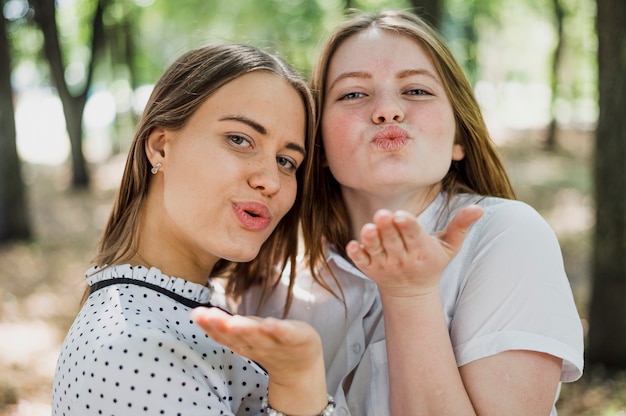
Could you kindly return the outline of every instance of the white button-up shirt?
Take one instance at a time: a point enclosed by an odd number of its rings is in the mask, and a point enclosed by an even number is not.
[[[583,374],[583,330],[564,268],[559,244],[551,228],[533,208],[519,201],[463,195],[455,197],[447,205],[445,196],[441,195],[417,218],[429,233],[442,231],[458,209],[471,204],[479,204],[485,213],[471,228],[461,250],[442,274],[440,286],[445,316],[457,362],[461,366],[484,357],[510,350],[529,350],[547,353],[563,359],[561,381],[574,381]],[[389,415],[389,378],[382,308],[376,284],[340,255],[330,250],[327,257],[328,264],[342,289],[346,305],[313,281],[303,264],[294,289],[294,300],[287,318],[307,321],[319,332],[323,342],[329,392],[335,396],[338,415]],[[259,295],[255,289],[247,293],[239,308],[238,313],[282,317],[287,284],[284,280],[261,310],[257,310]],[[322,274],[337,294],[341,293],[328,272]]]

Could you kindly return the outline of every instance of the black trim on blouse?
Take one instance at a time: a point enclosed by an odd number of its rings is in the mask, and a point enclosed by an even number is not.
[[[210,301],[206,303],[201,303],[187,298],[157,285],[140,280],[128,278],[113,278],[100,281],[90,285],[90,295],[103,288],[118,284],[130,284],[144,287],[160,293],[188,307],[193,308],[202,306],[205,307],[212,307],[220,309],[230,315],[234,315],[230,311],[210,303]],[[266,374],[267,370],[258,362],[254,361]]]
[[[157,285],[140,280],[128,278],[114,278],[100,281],[90,285],[90,295],[100,289],[113,285],[122,284],[130,284],[144,287],[153,290],[173,299],[174,300],[182,304],[191,308],[201,307],[199,306],[208,307],[216,307],[226,312],[230,315],[232,315],[232,313],[218,306],[213,305],[210,301],[206,303],[201,303],[190,299],[169,290]]]

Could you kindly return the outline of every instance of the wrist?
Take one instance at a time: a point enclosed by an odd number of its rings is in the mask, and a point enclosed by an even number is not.
[[[336,404],[333,397],[329,393],[327,396],[327,403],[323,410],[315,414],[315,416],[329,416],[333,415]],[[272,416],[289,416],[284,413],[272,408],[269,404],[267,396],[262,399],[262,404],[261,413],[266,414]]]
[[[415,299],[419,299],[427,302],[432,299],[436,299],[440,297],[440,290],[438,281],[435,285],[422,287],[384,287],[378,286],[379,291],[381,298],[414,300]]]
[[[278,384],[272,380],[272,376],[270,373],[267,400],[263,403],[268,406],[270,410],[276,409],[274,414],[267,410],[264,414],[270,414],[275,416],[290,415],[297,415],[308,416],[320,414],[320,410],[325,408],[328,403],[327,387],[324,378],[317,377],[313,376],[309,377],[303,377],[297,380],[292,380],[287,384]]]

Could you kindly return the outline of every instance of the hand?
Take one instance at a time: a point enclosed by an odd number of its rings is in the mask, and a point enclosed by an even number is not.
[[[268,391],[270,406],[287,414],[316,414],[327,405],[327,393],[321,339],[313,327],[302,321],[234,315],[229,314],[217,308],[198,307],[192,311],[192,318],[212,339],[237,353],[261,364],[269,374]]]
[[[461,247],[468,229],[483,213],[479,206],[470,206],[462,209],[456,214],[443,232],[429,236],[413,215],[404,211],[392,212],[388,210],[380,210],[374,215],[373,222],[364,225],[361,230],[361,243],[353,240],[346,247],[346,252],[358,268],[377,283],[381,294],[400,297],[418,296],[438,290],[440,276]]]
[[[319,336],[312,326],[302,321],[235,315],[231,315],[218,308],[199,307],[192,311],[192,318],[212,339],[239,354],[261,364],[270,375],[272,382],[289,385],[294,379],[307,376],[309,372],[319,370],[315,367],[322,358],[322,344]]]

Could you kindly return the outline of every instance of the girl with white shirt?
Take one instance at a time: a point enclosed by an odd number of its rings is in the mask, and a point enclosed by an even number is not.
[[[389,11],[377,15],[357,14],[336,29],[322,47],[311,83],[320,117],[315,140],[321,151],[316,154],[312,179],[306,185],[302,222],[305,250],[294,289],[282,284],[265,300],[256,288],[247,292],[240,306],[241,312],[283,317],[283,299],[293,298],[286,317],[308,321],[322,335],[328,385],[337,402],[337,414],[366,415],[554,415],[560,383],[577,380],[583,372],[583,330],[564,268],[559,244],[551,228],[532,207],[517,200],[467,79],[440,36],[421,19],[409,13]]]

